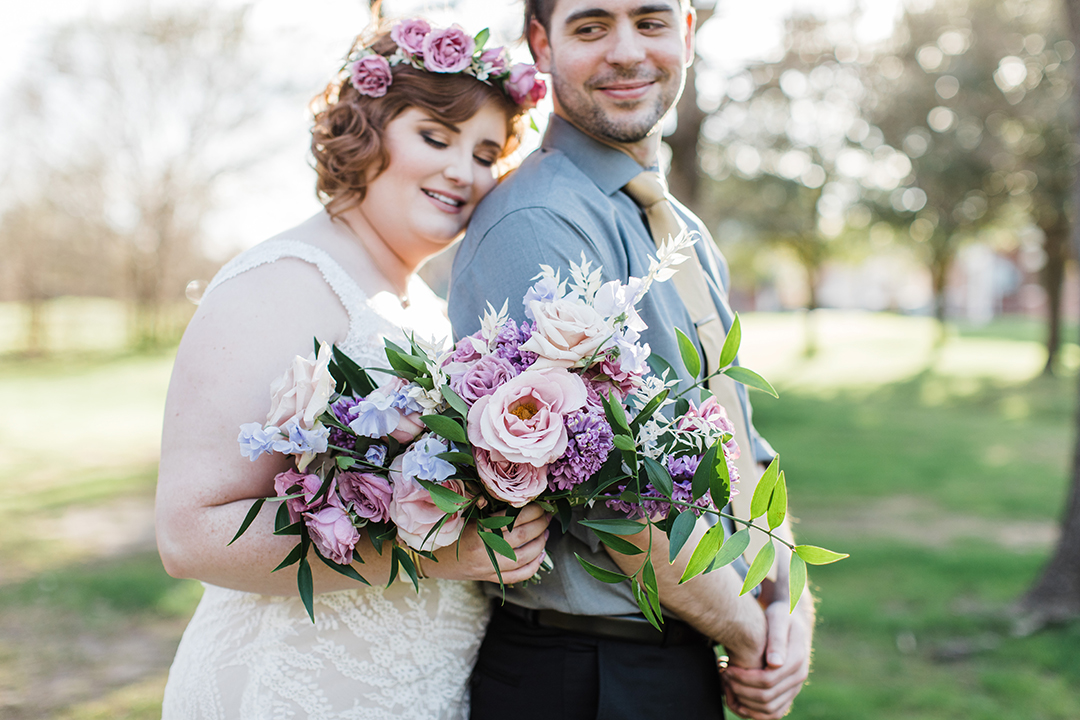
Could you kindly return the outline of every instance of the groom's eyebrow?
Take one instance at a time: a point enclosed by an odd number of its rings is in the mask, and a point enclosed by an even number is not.
[[[564,21],[565,24],[570,24],[584,19],[597,18],[613,18],[615,14],[610,11],[603,8],[587,8],[570,14]],[[646,15],[669,13],[674,14],[674,10],[673,6],[667,3],[657,3],[653,4],[643,5],[633,9],[628,13],[632,17],[636,17]]]

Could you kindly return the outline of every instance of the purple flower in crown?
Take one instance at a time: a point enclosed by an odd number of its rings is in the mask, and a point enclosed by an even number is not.
[[[488,73],[492,76],[500,76],[506,74],[509,69],[508,59],[504,47],[498,46],[499,47],[490,48],[482,52],[479,58],[482,66],[488,67]]]
[[[546,94],[546,84],[536,77],[537,71],[533,64],[518,63],[511,68],[510,73],[504,84],[504,88],[514,102],[526,108],[534,107]]]
[[[381,55],[376,54],[363,57],[349,65],[350,82],[360,94],[372,97],[383,97],[392,81],[392,76],[389,61]]]
[[[424,68],[429,71],[447,73],[459,73],[470,66],[475,48],[475,41],[459,25],[455,24],[443,30],[434,30],[425,36],[423,42],[423,49]]]
[[[431,27],[424,19],[414,18],[396,23],[391,30],[391,38],[407,56],[423,55],[423,46],[425,37],[431,32]]]

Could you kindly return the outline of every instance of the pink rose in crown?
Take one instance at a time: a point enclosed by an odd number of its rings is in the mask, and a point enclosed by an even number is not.
[[[468,437],[474,446],[497,453],[510,462],[525,463],[540,467],[552,462],[565,452],[568,440],[563,416],[583,407],[586,401],[587,391],[581,378],[561,368],[549,368],[540,370],[528,370],[509,380],[490,395],[482,397],[470,408],[467,418]]]
[[[293,420],[305,430],[312,430],[317,417],[327,409],[329,399],[335,388],[335,383],[329,371],[331,352],[329,344],[321,343],[317,358],[313,352],[306,358],[296,356],[286,373],[271,383],[271,408],[268,414],[266,424],[281,428]]]
[[[392,495],[392,489],[387,479],[371,473],[340,472],[336,477],[339,495],[344,503],[351,503],[353,511],[360,517],[375,522],[386,522],[389,518],[389,505]]]
[[[381,55],[369,55],[349,64],[350,82],[360,94],[372,97],[381,97],[385,95],[392,81],[392,75],[390,65],[387,59]]]
[[[397,526],[398,538],[414,549],[435,550],[454,543],[460,535],[464,526],[464,519],[460,512],[451,516],[436,534],[424,541],[429,532],[445,517],[445,513],[434,504],[430,492],[416,480],[402,474],[403,455],[398,455],[390,466],[390,479],[392,483],[392,497],[388,509],[389,518]],[[441,485],[463,496],[467,496],[463,481],[454,478],[443,481]]]
[[[436,30],[429,33],[424,37],[423,46],[424,67],[429,71],[435,72],[452,73],[460,72],[469,67],[475,47],[475,41],[459,25],[455,24],[443,30]]]
[[[322,556],[336,563],[344,565],[352,562],[354,548],[359,539],[360,535],[346,512],[334,497],[335,502],[315,512],[305,513],[305,520],[312,542]]]
[[[514,507],[522,507],[536,498],[547,488],[547,467],[536,467],[527,463],[515,463],[504,460],[495,460],[499,455],[477,448],[474,452],[478,476],[491,495],[510,504]]]
[[[508,68],[508,63],[505,48],[500,46],[484,50],[480,57],[480,61],[486,65],[490,63],[490,74],[494,76],[502,75],[506,73]]]
[[[396,23],[391,30],[391,38],[408,56],[422,54],[424,38],[431,32],[431,26],[423,19],[415,18]]]
[[[546,83],[536,77],[537,73],[535,65],[523,63],[516,63],[510,70],[510,74],[503,86],[514,102],[527,108],[534,107],[546,94]]]
[[[614,331],[601,315],[588,305],[563,298],[549,301],[529,301],[529,308],[534,318],[533,332],[529,340],[522,344],[521,349],[540,355],[532,367],[538,369],[546,367],[571,367],[583,359],[590,357],[613,335]]]
[[[468,366],[462,372],[450,375],[450,386],[470,407],[481,397],[489,395],[504,383],[515,375],[517,371],[509,361],[495,355],[487,355]]]
[[[302,474],[291,469],[275,476],[274,480],[275,492],[278,497],[284,497],[291,494],[303,493],[303,497],[293,498],[285,501],[289,509],[290,518],[293,523],[300,520],[302,514],[327,504],[326,498],[316,503],[315,498],[322,486],[323,480],[316,474]],[[334,493],[333,480],[328,491],[328,497],[332,497]]]

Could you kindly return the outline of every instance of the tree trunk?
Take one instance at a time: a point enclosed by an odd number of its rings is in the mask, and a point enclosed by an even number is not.
[[[1053,227],[1043,228],[1046,237],[1044,247],[1047,257],[1046,265],[1043,269],[1042,277],[1047,300],[1047,360],[1043,374],[1051,374],[1055,367],[1061,344],[1062,301],[1069,228],[1066,222],[1057,222]]]
[[[1030,630],[1051,622],[1060,622],[1080,616],[1080,380],[1077,384],[1076,437],[1072,461],[1071,484],[1063,516],[1061,534],[1050,561],[1037,581],[1020,600],[1019,609],[1026,616],[1023,625]],[[1072,42],[1080,47],[1080,0],[1070,0],[1064,4],[1067,13]],[[1073,92],[1073,124],[1076,141],[1080,141],[1080,93]],[[1072,234],[1074,249],[1080,258],[1080,223],[1074,223]],[[1080,78],[1080,54],[1074,56],[1072,63],[1074,86]],[[1080,210],[1080,182],[1073,181],[1073,206]]]
[[[706,117],[697,104],[695,67],[692,65],[687,69],[685,87],[676,108],[678,122],[677,129],[665,139],[672,152],[672,158],[667,179],[671,194],[687,205],[695,214],[702,215],[699,200],[700,173],[698,162],[698,148],[701,124]],[[698,28],[713,14],[713,8],[696,8]],[[705,222],[711,222],[714,218],[704,217]]]

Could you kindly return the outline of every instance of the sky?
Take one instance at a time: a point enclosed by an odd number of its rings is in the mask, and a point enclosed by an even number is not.
[[[862,18],[856,30],[859,41],[872,43],[888,37],[903,0],[758,0],[752,3],[739,0],[720,0],[715,14],[698,35],[698,50],[714,68],[724,72],[737,70],[744,62],[769,58],[780,49],[783,19],[794,11],[811,12],[824,16],[845,14],[861,1]],[[294,117],[282,119],[295,127],[296,141],[259,172],[263,182],[259,187],[244,186],[226,190],[225,209],[213,217],[208,230],[211,237],[211,253],[226,257],[304,219],[320,209],[312,191],[314,175],[307,162],[307,118],[301,106]],[[251,17],[253,33],[270,49],[282,46],[274,40],[288,33],[288,53],[273,53],[268,62],[287,63],[292,77],[312,86],[312,95],[340,65],[342,56],[367,19],[364,3],[353,0],[253,0]],[[107,19],[141,7],[166,8],[183,0],[49,0],[45,2],[0,2],[0,95],[14,84],[21,70],[32,64],[42,45],[41,39],[56,23],[71,22],[87,16]],[[452,13],[441,0],[384,0],[384,11],[391,15],[422,14],[443,25],[456,21],[472,32],[488,25],[496,42],[511,43],[520,25],[521,0],[458,0]],[[217,5],[241,5],[243,0],[218,0]],[[514,55],[527,60],[527,52],[519,47]]]

